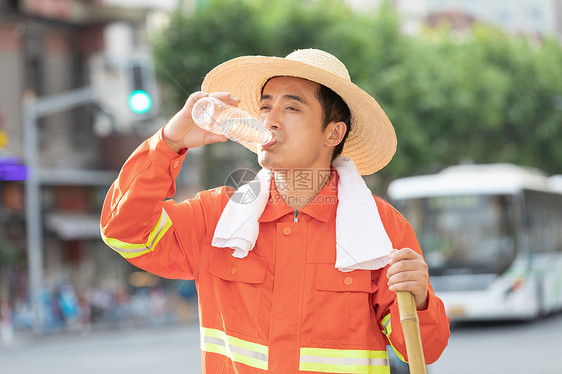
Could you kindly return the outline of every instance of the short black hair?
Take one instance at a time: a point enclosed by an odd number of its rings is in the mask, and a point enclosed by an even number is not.
[[[348,135],[351,130],[351,114],[349,108],[343,99],[339,95],[329,88],[323,85],[319,84],[319,89],[317,93],[317,96],[323,108],[323,120],[322,129],[325,130],[329,123],[334,122],[344,122],[346,125],[346,132],[341,142],[335,147],[332,159],[333,160],[342,153],[344,145]]]

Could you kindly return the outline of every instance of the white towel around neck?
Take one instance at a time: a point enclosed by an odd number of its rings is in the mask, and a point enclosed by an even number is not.
[[[338,205],[336,211],[336,260],[335,267],[344,273],[358,269],[367,270],[374,270],[384,267],[388,262],[392,244],[384,228],[374,199],[352,160],[344,156],[340,156],[334,160],[333,165],[339,175],[338,186]],[[246,257],[249,251],[253,249],[259,233],[259,219],[267,204],[270,192],[271,172],[263,168],[253,181],[238,188],[225,207],[217,224],[212,243],[216,247],[228,247],[234,249],[233,256],[240,258]]]

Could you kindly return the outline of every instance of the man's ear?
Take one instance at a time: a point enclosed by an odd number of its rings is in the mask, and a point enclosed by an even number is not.
[[[338,122],[333,122],[328,125],[326,129],[326,133],[328,136],[325,143],[328,146],[334,147],[338,145],[343,139],[345,135],[347,129],[347,125],[342,121]]]

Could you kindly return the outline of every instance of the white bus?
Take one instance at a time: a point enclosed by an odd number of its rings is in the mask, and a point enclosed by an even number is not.
[[[562,176],[548,177],[538,170],[507,164],[465,165],[449,167],[437,174],[397,179],[389,185],[388,194],[394,204],[411,223],[419,239],[429,268],[431,282],[437,295],[443,300],[448,314],[452,321],[482,320],[533,319],[562,309]]]

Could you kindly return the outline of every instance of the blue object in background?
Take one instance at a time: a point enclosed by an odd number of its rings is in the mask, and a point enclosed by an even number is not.
[[[27,179],[27,166],[23,165],[20,159],[16,157],[0,157],[0,180],[7,181],[22,181]]]

